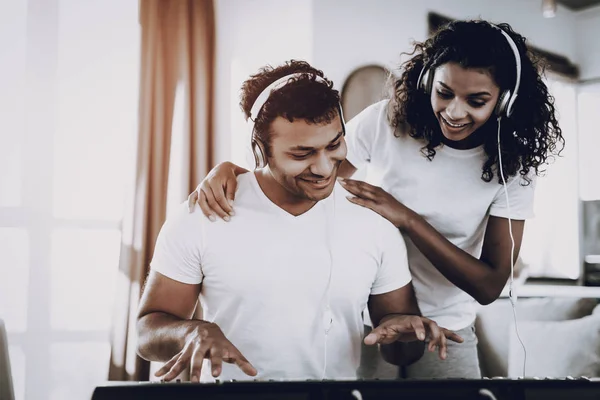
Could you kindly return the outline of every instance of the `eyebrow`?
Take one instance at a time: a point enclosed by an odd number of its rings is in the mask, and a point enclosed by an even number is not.
[[[305,151],[314,150],[314,147],[300,146],[296,146],[289,149],[291,151]],[[342,136],[343,136],[343,131],[340,131],[334,139],[330,141],[328,145],[330,145],[334,143]]]
[[[487,95],[488,96],[492,96],[491,93],[490,93],[486,91],[480,91],[482,92],[478,92],[470,94],[469,93],[469,97],[475,97]],[[439,84],[446,89],[450,91],[454,91],[451,88],[442,82],[440,81],[438,81]]]

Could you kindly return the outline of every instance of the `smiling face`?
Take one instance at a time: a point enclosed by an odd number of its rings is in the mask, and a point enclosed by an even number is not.
[[[434,113],[440,125],[442,133],[447,140],[454,141],[460,141],[465,139],[486,123],[494,111],[500,91],[488,69],[471,68],[467,69],[454,62],[449,62],[436,68],[431,96],[431,105]]]
[[[347,151],[340,117],[336,116],[331,122],[324,124],[310,124],[302,119],[291,122],[284,118],[278,116],[271,125],[270,155],[267,159],[268,168],[273,178],[280,185],[278,198],[285,203],[314,202],[327,198],[331,193],[336,181],[338,169],[341,163],[345,159]]]

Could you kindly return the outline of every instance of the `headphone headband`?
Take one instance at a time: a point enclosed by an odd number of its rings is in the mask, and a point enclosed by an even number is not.
[[[289,83],[289,79],[301,77],[310,73],[299,72],[287,75],[278,79],[273,82],[262,91],[257,98],[251,108],[250,119],[255,122],[262,108],[273,92],[280,89]],[[327,84],[327,81],[323,78],[317,75],[313,74],[315,81]]]

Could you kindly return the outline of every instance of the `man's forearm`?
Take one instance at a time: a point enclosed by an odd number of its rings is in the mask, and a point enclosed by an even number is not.
[[[137,323],[138,341],[137,352],[143,358],[149,361],[155,361],[166,362],[183,349],[188,337],[198,326],[207,322],[199,320],[184,320],[167,313],[153,312],[140,318]]]
[[[423,356],[425,349],[425,343],[421,341],[408,342],[410,343],[400,342],[393,342],[395,343],[380,346],[380,351],[383,358],[388,363],[399,366],[406,366],[412,364],[417,361]]]

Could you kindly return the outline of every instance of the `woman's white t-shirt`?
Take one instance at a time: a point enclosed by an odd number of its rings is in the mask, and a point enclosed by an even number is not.
[[[503,186],[495,179],[488,183],[481,179],[482,167],[486,157],[483,147],[466,150],[459,150],[444,146],[436,147],[436,154],[431,162],[420,152],[425,143],[406,134],[395,136],[387,117],[389,100],[384,100],[369,107],[351,120],[346,126],[348,151],[347,159],[359,170],[367,165],[377,171],[380,186],[405,205],[420,215],[442,235],[455,245],[475,257],[480,258],[486,224],[490,215],[507,218],[509,215]],[[432,319],[445,328],[457,330],[467,327],[475,320],[476,302],[471,296],[447,280],[431,263],[412,242],[408,236],[404,235],[408,252],[409,264],[419,305],[424,316]],[[522,185],[523,180],[518,176],[507,180],[507,186],[511,219],[523,220],[533,216],[534,179],[529,185]]]

